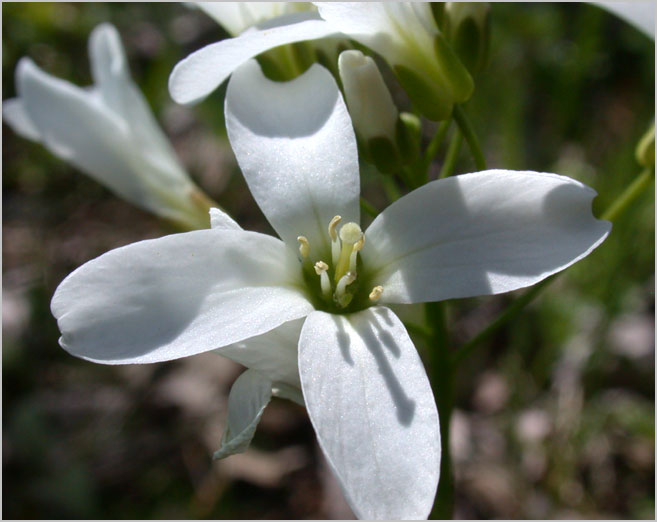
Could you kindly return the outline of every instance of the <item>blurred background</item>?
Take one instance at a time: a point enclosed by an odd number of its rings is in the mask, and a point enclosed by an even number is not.
[[[60,281],[76,267],[110,249],[172,232],[164,223],[124,202],[35,143],[21,139],[3,124],[3,289],[2,302],[3,448],[3,518],[348,518],[353,517],[324,461],[304,409],[276,398],[265,412],[250,450],[217,463],[210,460],[222,436],[228,390],[243,368],[211,353],[163,364],[114,367],[93,364],[72,357],[58,346],[58,328],[49,311],[49,300]],[[479,347],[458,371],[452,432],[457,518],[654,518],[654,360],[654,192],[652,186],[616,223],[609,239],[589,257],[568,270],[519,317]],[[580,180],[599,191],[594,206],[598,215],[639,173],[633,149],[654,118],[654,42],[614,16],[588,4],[501,4],[492,4],[491,60],[477,79],[475,93],[467,108],[490,166],[556,172]],[[19,57],[29,56],[47,72],[84,86],[91,83],[87,52],[87,36],[100,21],[116,24],[127,50],[132,72],[186,167],[198,183],[246,229],[272,232],[248,191],[227,142],[223,120],[223,88],[193,109],[174,105],[167,92],[167,78],[175,63],[200,47],[228,35],[205,14],[179,4],[2,3],[3,100],[16,95],[12,77]],[[449,321],[455,350],[487,325],[521,293],[449,302]],[[364,168],[364,193],[380,209],[387,204],[377,175]],[[457,168],[459,174],[475,170],[464,146]],[[420,311],[410,307],[404,315],[411,318]],[[400,91],[395,100],[408,103]],[[428,348],[417,341],[422,356]]]

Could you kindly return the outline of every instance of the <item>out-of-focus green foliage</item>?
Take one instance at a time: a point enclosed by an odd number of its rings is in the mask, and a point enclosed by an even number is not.
[[[74,359],[57,346],[58,331],[48,305],[56,285],[74,268],[111,248],[171,232],[154,218],[129,206],[37,145],[20,139],[3,125],[3,513],[6,518],[314,518],[349,516],[322,461],[305,411],[279,400],[264,415],[252,451],[216,464],[210,458],[220,439],[228,388],[240,369],[210,354],[159,365],[107,367]],[[456,516],[472,518],[654,518],[654,200],[652,187],[619,219],[607,241],[589,257],[572,267],[515,321],[499,331],[462,366],[455,380],[457,388],[452,440],[456,478]],[[599,215],[641,171],[634,157],[636,145],[654,117],[654,42],[610,14],[588,4],[493,4],[491,8],[491,38],[488,66],[477,76],[474,94],[466,107],[491,167],[557,172],[585,182],[599,192],[595,207]],[[101,21],[114,22],[123,37],[133,74],[188,169],[201,186],[248,229],[271,231],[247,190],[225,138],[222,90],[190,110],[174,105],[167,92],[167,76],[179,58],[227,34],[202,13],[178,4],[3,4],[3,98],[14,96],[13,71],[20,56],[31,56],[44,70],[80,85],[91,84],[86,45],[90,30]],[[480,330],[513,299],[514,295],[452,301],[448,304],[454,349]],[[381,209],[394,186],[365,167],[362,178],[367,197]],[[457,174],[475,169],[464,146],[457,162]],[[402,317],[417,324],[422,317],[409,307]],[[408,110],[403,92],[394,93],[403,110]],[[432,170],[440,171],[444,145]]]

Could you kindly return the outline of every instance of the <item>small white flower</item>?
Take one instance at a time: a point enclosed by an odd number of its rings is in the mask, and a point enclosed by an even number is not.
[[[3,119],[21,136],[42,143],[50,152],[72,164],[126,200],[163,217],[195,228],[208,226],[207,209],[210,203],[194,184],[179,163],[169,142],[157,124],[142,94],[131,79],[125,54],[116,28],[109,24],[102,24],[94,29],[88,41],[94,84],[91,88],[81,88],[43,72],[28,57],[20,60],[16,73],[16,86],[19,97],[3,101]]]
[[[139,242],[107,253],[75,270],[58,287],[50,306],[62,333],[60,344],[73,355],[104,364],[147,363],[169,360],[213,350],[250,367],[231,389],[227,428],[218,457],[244,450],[272,393],[305,403],[320,444],[354,512],[361,518],[423,518],[430,512],[439,478],[440,440],[436,406],[423,365],[404,326],[387,304],[421,302],[499,293],[531,285],[585,257],[606,238],[611,224],[594,219],[589,206],[596,192],[576,181],[553,174],[493,170],[434,181],[408,194],[383,211],[363,233],[360,226],[357,144],[345,104],[330,73],[317,64],[293,81],[285,84],[267,81],[254,60],[234,73],[226,94],[226,119],[229,138],[252,194],[281,239],[243,230],[222,212],[213,211],[213,228]]]

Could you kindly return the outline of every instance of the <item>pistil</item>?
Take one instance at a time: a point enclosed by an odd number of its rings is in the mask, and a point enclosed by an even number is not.
[[[354,250],[355,245],[360,242],[363,237],[363,233],[359,225],[353,222],[351,222],[344,225],[340,230],[339,236],[342,244],[338,262],[335,269],[334,279],[337,283],[346,274],[350,267],[351,254]],[[361,244],[359,249],[362,248],[362,244]]]

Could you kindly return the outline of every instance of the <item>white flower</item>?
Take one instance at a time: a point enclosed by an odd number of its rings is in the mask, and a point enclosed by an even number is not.
[[[223,212],[213,211],[212,228],[140,242],[108,252],[77,269],[58,286],[51,307],[62,333],[60,344],[73,355],[105,364],[146,363],[169,360],[214,350],[251,368],[235,384],[229,398],[228,426],[218,457],[246,449],[262,411],[273,393],[305,403],[320,444],[354,512],[361,518],[423,518],[431,509],[439,476],[440,452],[438,416],[428,379],[409,335],[388,304],[420,302],[499,293],[531,285],[585,257],[606,238],[611,224],[594,219],[589,206],[596,192],[576,181],[553,174],[493,170],[434,181],[408,194],[383,211],[363,233],[359,225],[359,179],[356,141],[345,105],[332,76],[318,64],[293,81],[285,84],[266,80],[254,60],[234,73],[226,94],[226,119],[229,138],[252,194],[281,239],[243,230]]]
[[[280,45],[342,34],[357,41],[383,56],[392,67],[411,98],[426,116],[433,119],[443,119],[451,113],[452,104],[468,100],[473,90],[472,78],[454,54],[436,25],[428,3],[424,2],[318,2],[319,15],[323,20],[311,19],[261,30],[248,31],[235,38],[225,40],[206,46],[178,63],[172,72],[169,82],[171,97],[179,103],[193,103],[202,99],[215,89],[238,67],[252,57]],[[308,13],[309,18],[315,13]]]
[[[236,36],[253,26],[287,14],[311,10],[313,6],[308,2],[195,2],[194,4],[215,20],[231,34]]]
[[[3,118],[19,135],[41,143],[52,153],[69,162],[128,201],[161,216],[194,228],[208,226],[207,209],[210,203],[194,184],[180,165],[170,144],[157,124],[143,96],[131,79],[125,54],[117,30],[110,24],[102,24],[94,29],[89,40],[89,48],[94,86],[87,88],[81,88],[43,72],[29,58],[22,58],[16,70],[16,86],[19,97],[3,101]]]

